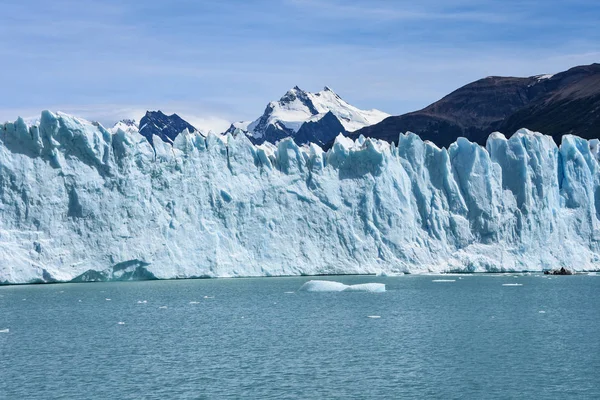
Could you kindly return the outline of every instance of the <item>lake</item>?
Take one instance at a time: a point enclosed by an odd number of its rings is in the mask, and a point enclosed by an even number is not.
[[[0,399],[71,399],[338,398],[600,398],[600,276],[492,275],[410,275],[395,277],[359,276],[223,279],[8,286],[0,287]],[[351,292],[319,293],[298,291],[302,284],[312,279],[333,280],[347,284],[375,282],[387,284],[385,293]]]

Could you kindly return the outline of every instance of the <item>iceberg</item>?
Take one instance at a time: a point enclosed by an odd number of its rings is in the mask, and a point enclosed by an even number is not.
[[[107,130],[101,125],[64,114],[43,111],[39,122],[27,123],[22,119],[0,125],[0,283],[17,283],[223,277],[346,274],[394,275],[405,273],[535,271],[564,267],[576,271],[597,270],[600,262],[600,180],[597,142],[565,134],[560,147],[543,134],[521,129],[508,139],[502,133],[491,133],[484,148],[461,137],[445,150],[410,133],[400,134],[395,144],[362,137],[354,141],[339,135],[331,149],[326,152],[314,144],[300,147],[287,138],[274,145],[254,146],[245,135],[218,135],[184,131],[170,144],[155,139],[155,148],[135,130]]]
[[[314,292],[385,292],[385,284],[379,283],[370,283],[350,285],[346,285],[342,283],[334,281],[316,280],[312,280],[303,284],[299,290],[301,291]]]

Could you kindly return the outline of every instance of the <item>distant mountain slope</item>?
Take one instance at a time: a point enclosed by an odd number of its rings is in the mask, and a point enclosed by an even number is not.
[[[298,144],[303,144],[309,141],[317,143],[325,143],[332,139],[340,133],[351,132],[380,121],[389,115],[378,110],[362,110],[349,104],[328,87],[321,91],[316,93],[307,92],[296,86],[288,91],[280,100],[271,102],[267,106],[262,116],[250,123],[246,122],[233,123],[227,132],[232,132],[238,129],[244,130],[253,143],[258,144],[267,141],[273,143],[286,137],[293,137]]]
[[[160,111],[147,111],[145,115],[141,118],[139,126],[139,133],[146,137],[149,142],[153,145],[153,134],[159,137],[165,142],[172,143],[177,135],[186,129],[187,129],[191,132],[198,130],[196,128],[180,117],[177,114],[167,115]]]
[[[139,128],[138,125],[134,119],[124,119],[119,121],[111,128],[110,129],[111,133],[115,133],[120,129],[124,131],[125,132],[139,132]]]
[[[299,144],[314,143],[322,146],[331,141],[333,141],[338,134],[346,132],[345,128],[337,117],[330,111],[323,116],[316,120],[309,120],[302,124],[300,128],[294,137],[294,141]]]
[[[506,77],[488,77],[463,86],[440,100],[419,111],[397,116],[390,117],[377,124],[363,128],[349,135],[354,139],[360,135],[397,142],[400,132],[412,131],[440,146],[446,147],[458,138],[462,136],[483,145],[489,134],[494,131],[513,132],[522,127],[550,134],[558,144],[563,134],[574,134],[588,139],[600,137],[600,63],[584,66],[579,66],[554,75],[543,75],[524,78]]]

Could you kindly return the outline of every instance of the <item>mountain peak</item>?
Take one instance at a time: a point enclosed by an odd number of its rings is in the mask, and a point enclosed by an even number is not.
[[[172,143],[177,135],[187,129],[189,132],[198,130],[176,114],[167,115],[159,110],[157,111],[147,111],[145,115],[140,121],[140,126],[139,131],[143,136],[147,138],[150,143],[153,144],[153,136],[155,135],[165,142]]]
[[[245,130],[252,141],[259,144],[265,141],[274,142],[289,136],[296,137],[301,127],[307,122],[311,122],[310,134],[300,136],[314,138],[318,142],[323,142],[319,136],[319,131],[323,131],[322,136],[327,138],[330,134],[329,130],[335,131],[335,135],[340,134],[340,129],[332,120],[331,115],[319,125],[313,125],[329,113],[340,122],[343,131],[351,132],[378,122],[389,116],[379,110],[362,110],[349,104],[343,100],[329,87],[325,86],[323,91],[315,93],[305,91],[295,86],[284,94],[279,101],[272,101],[266,107],[262,116],[247,126]],[[237,128],[233,124],[230,130]]]
[[[123,119],[118,122],[121,123],[127,126],[137,126],[135,119]]]

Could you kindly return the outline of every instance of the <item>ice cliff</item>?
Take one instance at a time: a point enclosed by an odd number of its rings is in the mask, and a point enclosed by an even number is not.
[[[171,145],[156,139],[154,150],[137,131],[111,130],[77,118],[45,111],[35,127],[20,120],[0,126],[0,283],[129,279],[397,272],[535,270],[565,266],[576,270],[597,269],[600,261],[600,195],[598,142],[567,135],[558,148],[550,137],[521,129],[508,140],[500,133],[490,135],[485,148],[461,138],[446,151],[412,134],[400,134],[397,145],[361,138],[354,142],[340,135],[331,149],[324,153],[318,146],[298,147],[290,138],[274,145],[253,146],[244,134],[222,137],[183,131]]]

